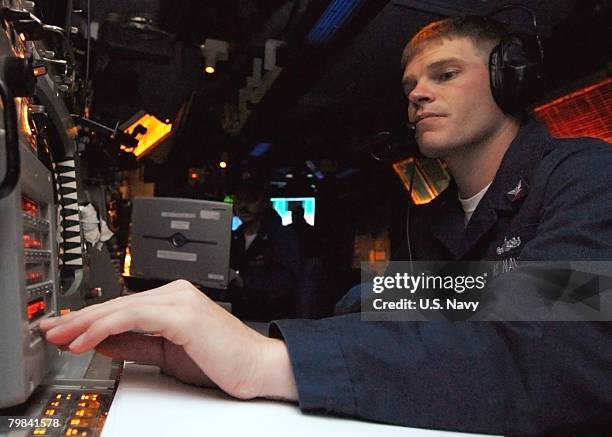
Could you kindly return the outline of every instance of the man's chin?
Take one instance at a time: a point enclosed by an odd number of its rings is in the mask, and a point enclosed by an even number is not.
[[[428,158],[437,159],[444,159],[455,147],[455,142],[448,135],[441,132],[435,132],[432,130],[426,130],[423,132],[418,132],[418,128],[417,130],[416,140],[421,154]]]
[[[440,159],[446,156],[448,151],[443,147],[437,145],[427,144],[419,144],[419,150],[422,155],[428,158],[435,159]]]

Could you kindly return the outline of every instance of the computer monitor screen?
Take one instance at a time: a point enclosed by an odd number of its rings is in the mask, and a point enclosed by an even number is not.
[[[189,199],[167,198],[142,198],[133,199],[131,239],[131,275],[140,278],[173,280],[178,279],[186,279],[206,287],[221,289],[227,288],[228,281],[231,232],[232,206],[227,203]]]
[[[272,206],[282,218],[282,222],[285,226],[292,223],[291,209],[296,204],[300,204],[304,210],[304,217],[307,223],[314,226],[315,220],[315,197],[291,197],[279,198],[275,197],[270,199]],[[232,231],[236,230],[241,225],[241,221],[236,215],[232,219]]]
[[[271,202],[274,209],[278,212],[282,219],[283,225],[287,225],[292,223],[292,216],[291,212],[294,205],[301,205],[304,211],[304,217],[307,223],[314,226],[315,222],[315,197],[284,197],[282,198],[271,198]]]
[[[234,231],[238,229],[242,223],[239,217],[235,216],[233,216],[231,225],[232,227],[232,231]]]

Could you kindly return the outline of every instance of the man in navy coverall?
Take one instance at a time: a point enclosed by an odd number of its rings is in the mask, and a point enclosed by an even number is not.
[[[215,384],[231,395],[244,399],[263,397],[296,401],[304,411],[320,411],[399,425],[504,434],[590,434],[610,429],[612,405],[612,329],[609,323],[463,322],[363,322],[359,313],[350,313],[319,320],[283,320],[272,325],[272,338],[261,336],[215,305],[186,281],[177,281],[158,289],[125,297],[40,323],[49,341],[79,353],[95,347],[116,358],[135,359],[163,365],[167,373],[196,384]],[[411,221],[412,251],[416,260],[612,260],[612,150],[607,143],[591,139],[554,139],[537,123],[521,123],[515,115],[503,111],[494,100],[489,82],[489,54],[504,34],[487,19],[449,19],[429,25],[415,36],[405,50],[404,86],[409,103],[408,115],[423,155],[444,159],[454,179],[449,189],[422,210],[415,210]],[[162,337],[145,337],[128,331],[136,329],[160,333]]]
[[[255,183],[238,187],[235,194],[234,211],[242,222],[240,227],[232,233],[230,265],[238,274],[230,285],[230,297],[234,314],[245,320],[270,320],[274,318],[290,317],[293,313],[299,285],[300,273],[300,250],[298,237],[291,228],[283,227],[281,217],[271,206],[265,190]]]

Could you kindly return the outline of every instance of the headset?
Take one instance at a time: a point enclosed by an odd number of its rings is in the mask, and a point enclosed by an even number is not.
[[[489,59],[490,83],[493,97],[498,106],[506,113],[514,115],[522,113],[535,95],[543,77],[542,68],[544,57],[544,52],[537,25],[536,14],[529,8],[520,4],[508,4],[486,15],[487,19],[501,12],[512,9],[520,9],[528,13],[531,17],[538,49],[538,59],[532,60],[533,56],[528,54],[523,39],[516,34],[511,32],[504,36],[500,42],[493,48]]]
[[[523,116],[527,106],[536,95],[543,78],[544,51],[538,29],[536,16],[533,10],[524,5],[511,3],[489,13],[483,17],[497,24],[502,25],[493,16],[505,11],[515,9],[523,10],[529,14],[533,27],[538,50],[536,60],[532,54],[528,53],[525,42],[521,36],[514,32],[507,32],[492,50],[489,59],[489,67],[490,85],[494,101],[505,113],[516,116]],[[410,137],[409,141],[414,143],[415,124],[408,123]]]

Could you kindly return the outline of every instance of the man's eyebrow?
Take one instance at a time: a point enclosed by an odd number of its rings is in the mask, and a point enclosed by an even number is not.
[[[427,65],[426,69],[428,70],[432,70],[437,69],[441,67],[443,67],[449,64],[460,64],[462,65],[466,63],[463,59],[456,57],[448,57],[450,58],[445,58],[432,63]]]
[[[426,70],[430,71],[439,69],[446,66],[450,64],[458,64],[463,65],[466,63],[463,59],[456,57],[447,57],[449,58],[444,58],[431,63],[426,66]],[[402,81],[402,86],[406,89],[414,86],[416,81],[413,76],[405,76]]]

